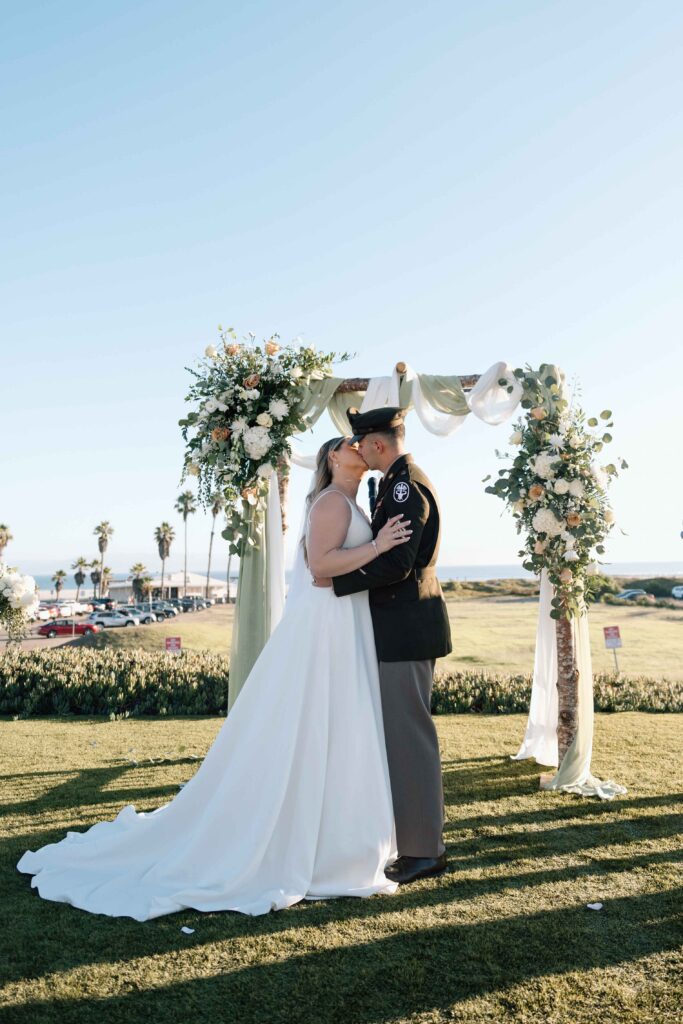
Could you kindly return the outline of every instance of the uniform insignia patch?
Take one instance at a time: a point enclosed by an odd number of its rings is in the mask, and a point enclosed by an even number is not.
[[[409,495],[409,484],[403,481],[399,481],[394,485],[393,494],[394,500],[399,503],[405,502]]]

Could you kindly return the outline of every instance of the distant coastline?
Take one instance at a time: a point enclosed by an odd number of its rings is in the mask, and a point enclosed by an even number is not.
[[[437,574],[440,580],[466,580],[477,581],[493,579],[528,579],[532,576],[517,563],[513,564],[470,565],[442,565],[437,567]],[[608,576],[621,576],[630,578],[641,577],[646,578],[658,576],[683,578],[683,561],[675,562],[624,562],[606,563],[601,569]],[[54,597],[54,589],[51,579],[51,574],[34,574],[41,598]],[[70,574],[61,592],[63,598],[73,598],[77,593]],[[88,579],[88,583],[81,588],[81,596],[86,597],[92,595],[92,585]],[[115,573],[112,578],[118,580],[128,578],[126,573]],[[231,584],[236,587],[237,572],[231,572]],[[213,570],[212,577],[221,578],[221,574]],[[202,569],[196,569],[195,572],[201,573]],[[289,570],[285,574],[289,578]]]

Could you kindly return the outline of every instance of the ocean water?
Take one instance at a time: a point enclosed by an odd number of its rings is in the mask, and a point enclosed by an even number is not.
[[[452,579],[478,581],[493,579],[530,579],[532,575],[517,564],[464,565],[441,565],[437,567],[437,575],[442,580]],[[634,577],[647,577],[662,576],[683,578],[683,561],[678,562],[639,562],[605,563],[602,571],[607,575]],[[51,579],[51,574],[36,574],[34,577],[42,597],[54,596],[54,586]],[[62,590],[62,598],[75,597],[76,588],[73,582],[73,576],[69,575]],[[81,588],[81,597],[92,596],[92,584],[89,582]],[[115,574],[113,578],[118,580],[127,578],[126,574]],[[236,586],[237,574],[231,573],[231,580]],[[215,573],[216,578],[222,578],[219,574]]]

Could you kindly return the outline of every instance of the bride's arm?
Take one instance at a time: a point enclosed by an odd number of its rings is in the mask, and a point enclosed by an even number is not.
[[[409,540],[411,531],[406,528],[403,536],[398,536],[400,527],[407,527],[407,523],[402,522],[402,515],[395,516],[386,525],[374,541],[350,548],[342,548],[351,521],[351,507],[341,494],[329,492],[317,500],[310,514],[310,523],[307,542],[308,565],[313,576],[320,579],[327,578],[353,571],[367,564],[384,552]]]

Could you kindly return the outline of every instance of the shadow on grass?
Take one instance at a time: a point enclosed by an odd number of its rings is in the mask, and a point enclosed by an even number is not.
[[[30,1002],[14,1009],[11,1020],[24,1022],[59,1021],[89,1022],[97,1017],[112,1021],[160,1020],[165,1019],[239,1020],[241,1024],[319,1024],[375,1024],[445,1008],[469,998],[503,992],[511,986],[530,980],[622,964],[673,948],[676,942],[674,919],[683,891],[679,889],[612,900],[604,913],[595,914],[580,906],[483,921],[417,929],[341,947],[313,948],[283,960],[234,967],[228,951],[206,950],[216,971],[211,976],[161,984],[156,980],[145,990],[110,997],[74,991],[74,998]]]

